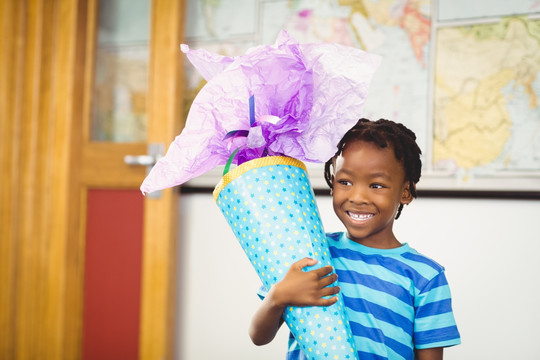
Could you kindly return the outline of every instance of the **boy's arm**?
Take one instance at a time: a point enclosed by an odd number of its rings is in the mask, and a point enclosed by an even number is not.
[[[421,349],[417,349],[415,353],[415,360],[442,360],[443,358],[443,350],[442,346],[437,348]]]
[[[269,293],[253,316],[249,331],[250,338],[255,345],[264,345],[270,343],[277,333],[284,320],[282,316],[285,308],[284,306],[277,305]]]
[[[253,317],[249,331],[249,334],[254,344],[259,345],[263,345],[272,341],[283,322],[283,313],[287,306],[328,306],[334,304],[337,300],[337,296],[333,296],[325,299],[323,297],[334,295],[340,291],[338,286],[329,286],[337,280],[337,275],[332,273],[333,270],[331,266],[326,266],[312,271],[304,272],[302,269],[308,266],[312,266],[316,264],[317,260],[305,258],[292,265],[283,279],[272,287]]]

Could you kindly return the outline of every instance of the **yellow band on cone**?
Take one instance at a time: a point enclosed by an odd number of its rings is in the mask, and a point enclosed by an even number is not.
[[[301,161],[290,157],[282,156],[270,156],[268,157],[263,157],[251,160],[236,167],[224,175],[213,191],[213,196],[216,202],[220,192],[229,184],[229,183],[243,174],[253,169],[273,165],[287,165],[297,167],[306,171],[307,171],[305,164]]]

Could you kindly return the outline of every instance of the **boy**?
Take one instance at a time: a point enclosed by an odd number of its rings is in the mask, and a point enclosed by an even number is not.
[[[304,268],[315,264],[316,260],[305,258],[293,264],[283,279],[266,294],[261,306],[254,315],[250,329],[250,337],[255,344],[262,345],[271,342],[283,322],[283,311],[288,306],[329,306],[337,301],[336,293],[342,292],[349,320],[360,359],[396,359],[439,360],[443,358],[443,347],[460,344],[460,336],[452,313],[450,292],[442,266],[398,241],[393,232],[393,222],[400,216],[402,209],[416,197],[416,184],[420,178],[421,167],[420,150],[415,141],[416,135],[404,126],[388,120],[370,121],[362,118],[339,142],[337,154],[325,164],[325,178],[331,189],[334,211],[348,232],[327,234],[334,268],[329,266],[305,272]],[[290,338],[288,359],[305,359],[294,338]],[[339,277],[339,286],[334,284]]]

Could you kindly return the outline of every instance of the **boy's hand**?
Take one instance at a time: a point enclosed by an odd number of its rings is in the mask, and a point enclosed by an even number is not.
[[[329,286],[337,280],[337,276],[333,271],[332,266],[327,266],[306,272],[301,269],[308,266],[312,266],[316,264],[317,260],[309,258],[305,258],[293,264],[292,264],[284,278],[278,283],[274,285],[268,295],[271,296],[275,305],[280,307],[293,306],[328,306],[334,304],[338,299],[336,295],[328,298],[322,298],[337,294],[340,290],[338,286]]]
[[[340,291],[339,286],[329,286],[337,280],[337,275],[332,273],[333,269],[330,265],[314,270],[306,272],[302,271],[304,267],[316,265],[317,260],[308,258],[304,258],[291,266],[283,279],[272,287],[260,307],[254,315],[251,324],[249,332],[253,343],[257,345],[263,345],[272,341],[283,322],[283,313],[287,306],[328,306],[333,304],[338,300],[337,296],[333,296]],[[332,296],[328,298],[323,299],[328,296]]]

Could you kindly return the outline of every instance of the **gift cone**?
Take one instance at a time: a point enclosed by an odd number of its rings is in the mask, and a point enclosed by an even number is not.
[[[246,162],[225,174],[214,190],[214,198],[261,280],[267,289],[282,279],[292,264],[305,257],[317,259],[318,263],[314,266],[305,269],[310,270],[331,264],[330,251],[304,163],[291,157],[277,156],[259,158]],[[342,297],[339,293],[339,300],[333,305],[326,307],[290,307],[285,310],[284,319],[308,359],[357,359],[357,354],[347,318],[345,312]]]

